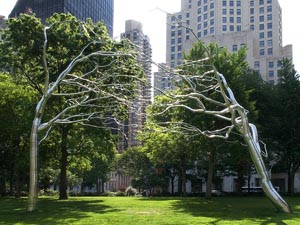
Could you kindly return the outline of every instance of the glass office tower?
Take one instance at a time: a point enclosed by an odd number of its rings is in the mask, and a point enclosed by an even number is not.
[[[112,37],[113,33],[113,26],[114,4],[114,0],[18,0],[14,8],[8,17],[13,17],[17,16],[21,13],[35,13],[38,18],[40,18],[43,22],[55,12],[60,13],[70,13],[77,17],[78,19],[83,20],[87,18],[92,18],[93,22],[104,21],[107,28],[111,37]]]

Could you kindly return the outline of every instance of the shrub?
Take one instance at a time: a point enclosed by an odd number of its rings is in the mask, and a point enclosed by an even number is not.
[[[137,194],[137,190],[134,188],[130,186],[128,187],[127,187],[125,191],[127,197],[128,196],[135,196]]]

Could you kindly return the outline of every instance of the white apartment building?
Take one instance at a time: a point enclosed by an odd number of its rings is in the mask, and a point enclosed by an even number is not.
[[[129,39],[135,46],[138,52],[138,56],[137,60],[143,69],[147,77],[148,84],[146,85],[138,83],[137,93],[137,97],[133,104],[130,113],[129,111],[128,121],[124,124],[122,133],[126,135],[126,138],[123,138],[122,143],[119,143],[119,151],[122,151],[129,147],[137,146],[140,144],[137,138],[137,132],[142,129],[143,124],[146,120],[145,115],[145,110],[147,106],[151,104],[151,81],[152,77],[151,70],[151,66],[152,50],[150,42],[149,37],[143,33],[142,25],[140,22],[133,20],[127,20],[125,23],[125,32],[121,34],[121,37]]]
[[[172,68],[182,63],[183,52],[187,52],[197,40],[197,38],[201,39],[205,43],[214,42],[218,43],[220,47],[225,47],[230,51],[235,52],[241,47],[246,46],[248,50],[247,54],[247,58],[250,68],[260,73],[262,78],[272,84],[278,83],[278,71],[281,67],[280,59],[285,58],[292,58],[292,45],[282,46],[282,10],[277,0],[181,0],[181,11],[176,13],[167,15],[167,37],[166,62]]]

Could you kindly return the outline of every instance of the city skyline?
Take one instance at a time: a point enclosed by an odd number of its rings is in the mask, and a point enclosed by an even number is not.
[[[137,20],[143,24],[144,33],[149,36],[153,51],[153,60],[158,63],[165,62],[166,60],[166,15],[163,11],[171,13],[180,11],[180,6],[181,0],[155,0],[151,1],[141,0],[115,0],[114,31],[114,37],[119,38],[120,34],[125,31],[125,21],[129,19]],[[300,43],[297,39],[300,34],[300,29],[294,29],[298,26],[296,24],[300,16],[297,12],[297,10],[300,6],[300,2],[289,0],[278,0],[282,8],[283,30],[283,45],[293,44],[293,62],[297,71],[300,71]],[[16,0],[9,1],[5,0],[0,0],[0,15],[7,16],[11,11],[16,1]]]

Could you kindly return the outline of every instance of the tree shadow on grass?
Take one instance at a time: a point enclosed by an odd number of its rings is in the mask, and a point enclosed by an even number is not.
[[[229,221],[233,224],[241,224],[243,220],[252,221],[253,223],[262,225],[273,224],[281,225],[290,224],[285,221],[293,221],[293,224],[300,224],[300,214],[299,209],[296,210],[295,206],[299,207],[300,203],[299,199],[298,199],[290,205],[294,208],[294,214],[289,214],[278,212],[267,198],[263,197],[217,197],[210,200],[202,197],[198,198],[192,198],[174,198],[175,201],[171,201],[171,209],[179,213],[190,214],[195,217],[202,217],[211,218],[211,224],[219,224],[225,221]],[[157,198],[150,198],[142,200],[154,200]],[[158,199],[158,201],[167,200],[167,198]]]
[[[105,205],[101,199],[95,199],[95,198],[80,200],[80,198],[65,200],[59,200],[52,198],[43,198],[39,199],[37,205],[37,209],[33,212],[26,212],[27,200],[26,198],[18,199],[9,198],[3,199],[0,198],[0,224],[19,224],[17,223],[26,224],[71,224],[76,221],[78,221],[85,218],[90,217],[94,214],[101,214],[119,211],[107,205]]]

